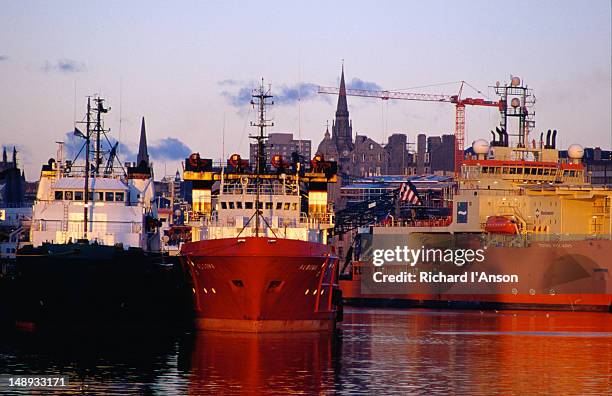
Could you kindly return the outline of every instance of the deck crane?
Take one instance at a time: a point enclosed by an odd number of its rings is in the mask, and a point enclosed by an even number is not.
[[[497,107],[501,112],[505,107],[504,101],[493,101],[480,98],[461,98],[464,83],[466,82],[462,81],[457,95],[430,94],[372,90],[354,89],[346,89],[346,94],[350,96],[355,96],[377,98],[384,100],[394,99],[450,103],[455,104],[456,109],[455,130],[455,145],[454,170],[456,177],[460,172],[462,163],[464,156],[465,125],[465,109],[466,105],[475,106]],[[317,93],[339,95],[339,88],[333,87],[324,87],[320,86]]]

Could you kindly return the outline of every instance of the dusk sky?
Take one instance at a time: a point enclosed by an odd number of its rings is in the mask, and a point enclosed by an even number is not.
[[[459,84],[438,84],[463,80],[482,91],[482,95],[467,87],[463,96],[495,98],[490,86],[519,75],[536,94],[536,132],[558,128],[560,145],[564,148],[571,143],[612,148],[611,93],[611,0],[583,1],[463,1],[298,2],[276,1],[243,2],[65,1],[2,1],[0,17],[0,144],[10,148],[16,144],[28,180],[37,180],[41,164],[56,153],[56,140],[65,140],[75,121],[75,91],[77,121],[83,118],[87,95],[101,94],[112,108],[106,120],[112,136],[125,144],[123,159],[137,148],[141,116],[145,116],[157,179],[180,168],[179,157],[193,150],[217,159],[235,152],[248,155],[249,122],[254,114],[243,94],[263,77],[279,97],[271,112],[276,125],[267,132],[290,132],[312,141],[315,148],[324,135],[326,121],[334,118],[336,97],[316,94],[316,85],[337,86],[343,59],[348,85],[414,92],[455,94]],[[417,133],[436,135],[454,132],[454,106],[447,104],[406,101],[392,101],[351,97],[347,98],[354,131],[382,142],[392,133],[405,132],[412,143]],[[489,138],[489,131],[500,122],[495,109],[467,108],[467,144],[477,138]]]

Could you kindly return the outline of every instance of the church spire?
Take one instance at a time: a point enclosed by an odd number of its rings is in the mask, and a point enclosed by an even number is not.
[[[342,157],[347,157],[354,147],[352,137],[352,126],[349,117],[349,113],[347,103],[347,98],[344,73],[344,63],[342,65],[339,94],[336,115],[332,128],[332,138],[335,142],[338,151]]]
[[[141,130],[139,146],[137,157],[137,167],[144,161],[147,167],[149,164],[149,157],[148,153],[146,137],[145,119],[146,118],[142,117]]]
[[[336,116],[344,116],[348,117],[348,108],[347,103],[346,92],[344,72],[344,64],[342,64],[341,78],[340,83],[339,94],[337,106]]]

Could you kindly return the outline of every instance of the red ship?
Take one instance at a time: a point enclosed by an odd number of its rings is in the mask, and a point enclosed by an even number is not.
[[[279,155],[272,156],[270,165],[266,164],[264,152],[265,128],[271,124],[265,118],[265,107],[271,94],[262,86],[252,94],[259,110],[257,142],[258,152],[256,164],[252,167],[237,154],[232,155],[225,166],[213,169],[212,161],[193,154],[186,159],[184,178],[193,182],[193,208],[189,221],[193,241],[181,245],[181,255],[191,274],[195,304],[197,328],[207,330],[262,332],[309,331],[327,331],[335,329],[336,321],[341,314],[341,297],[337,285],[338,259],[327,242],[328,231],[333,227],[333,213],[327,203],[327,185],[336,181],[337,164],[318,155],[308,164],[303,164],[296,152],[288,162]]]

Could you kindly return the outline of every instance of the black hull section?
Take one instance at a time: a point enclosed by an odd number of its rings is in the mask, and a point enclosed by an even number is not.
[[[146,253],[139,249],[125,250],[108,246],[74,244],[70,245],[45,245],[40,248],[25,248],[19,252],[16,265],[16,272],[5,293],[10,294],[10,307],[5,309],[10,321],[26,327],[54,326],[69,327],[82,325],[99,327],[123,325],[132,326],[185,326],[192,322],[192,292],[189,280],[178,258],[156,253]]]

